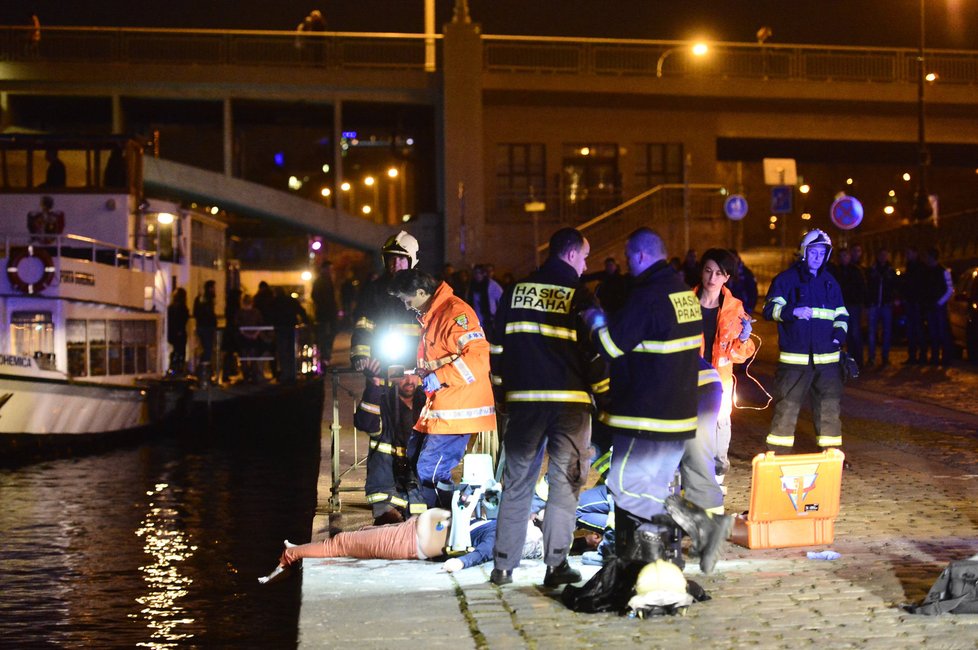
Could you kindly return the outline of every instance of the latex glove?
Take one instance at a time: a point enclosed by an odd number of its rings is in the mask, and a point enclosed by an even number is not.
[[[590,308],[581,313],[581,317],[592,332],[600,327],[604,327],[607,323],[605,312],[599,308]]]
[[[452,573],[463,569],[464,565],[460,558],[450,558],[444,562],[442,566],[442,570],[448,573]]]
[[[422,383],[425,392],[430,394],[435,392],[442,387],[442,384],[434,372],[431,372],[423,378]]]
[[[752,331],[751,321],[749,317],[741,318],[742,324],[742,329],[738,337],[741,342],[744,342],[748,340]]]

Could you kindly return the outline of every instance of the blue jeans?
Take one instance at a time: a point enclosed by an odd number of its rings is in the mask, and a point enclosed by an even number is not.
[[[686,441],[680,440],[661,441],[641,439],[615,433],[613,440],[613,454],[607,484],[614,498],[615,509],[627,511],[643,522],[638,526],[638,530],[647,530],[653,532],[663,532],[665,528],[651,523],[652,518],[665,513],[664,499],[671,494],[670,487],[683,455]]]
[[[880,339],[881,349],[881,361],[884,365],[889,363],[889,354],[892,335],[893,309],[891,305],[882,305],[878,306],[869,306],[868,311],[868,364],[875,363],[875,356],[878,324],[882,330]]]
[[[461,461],[466,451],[471,434],[429,434],[424,437],[417,463],[417,471],[418,479],[421,485],[421,492],[427,506],[431,508],[438,506],[438,494],[436,487],[439,482],[451,483],[452,471]]]

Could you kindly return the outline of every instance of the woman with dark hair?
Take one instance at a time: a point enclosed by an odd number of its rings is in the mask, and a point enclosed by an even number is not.
[[[176,289],[171,297],[171,301],[167,309],[167,341],[172,347],[169,363],[168,374],[180,374],[185,372],[187,339],[187,324],[190,316],[187,301],[187,291],[181,287]]]
[[[720,484],[729,467],[727,453],[730,442],[733,387],[733,364],[744,362],[755,353],[755,345],[751,337],[751,318],[745,311],[743,303],[733,295],[725,285],[737,268],[736,258],[726,249],[712,248],[705,252],[700,260],[701,284],[693,289],[699,299],[703,318],[704,340],[699,354],[718,371],[723,389],[722,400],[716,430],[716,472]]]

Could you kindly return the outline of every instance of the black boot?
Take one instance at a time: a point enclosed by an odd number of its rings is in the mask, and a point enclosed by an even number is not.
[[[729,537],[733,524],[733,517],[726,515],[712,515],[690,501],[672,494],[666,499],[665,504],[667,511],[689,536],[692,540],[694,549],[700,554],[700,567],[703,572],[708,574],[712,572],[717,562],[722,543]]]
[[[616,509],[615,514],[615,523],[614,536],[615,542],[615,556],[622,560],[628,560],[632,559],[636,552],[635,537],[638,525],[635,519],[628,513],[621,509]]]
[[[495,585],[499,586],[512,583],[513,579],[512,574],[512,570],[492,569],[490,576],[490,581]]]
[[[570,567],[566,559],[556,567],[552,567],[548,566],[546,572],[544,580],[544,586],[549,587],[555,587],[566,584],[582,581],[581,573]]]
[[[636,550],[636,559],[640,560],[643,564],[651,563],[664,557],[664,542],[663,535],[659,533],[648,531],[636,531],[634,539],[634,543]]]

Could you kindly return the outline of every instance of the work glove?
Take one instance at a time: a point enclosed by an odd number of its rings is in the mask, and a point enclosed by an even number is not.
[[[741,342],[746,342],[750,337],[752,331],[752,327],[751,322],[749,317],[742,318],[742,329],[738,337]]]
[[[434,393],[442,387],[442,384],[434,372],[431,372],[423,378],[422,383],[424,391],[429,394]]]
[[[604,327],[607,323],[605,312],[599,308],[590,308],[581,313],[582,318],[589,329],[592,332],[601,327]]]

